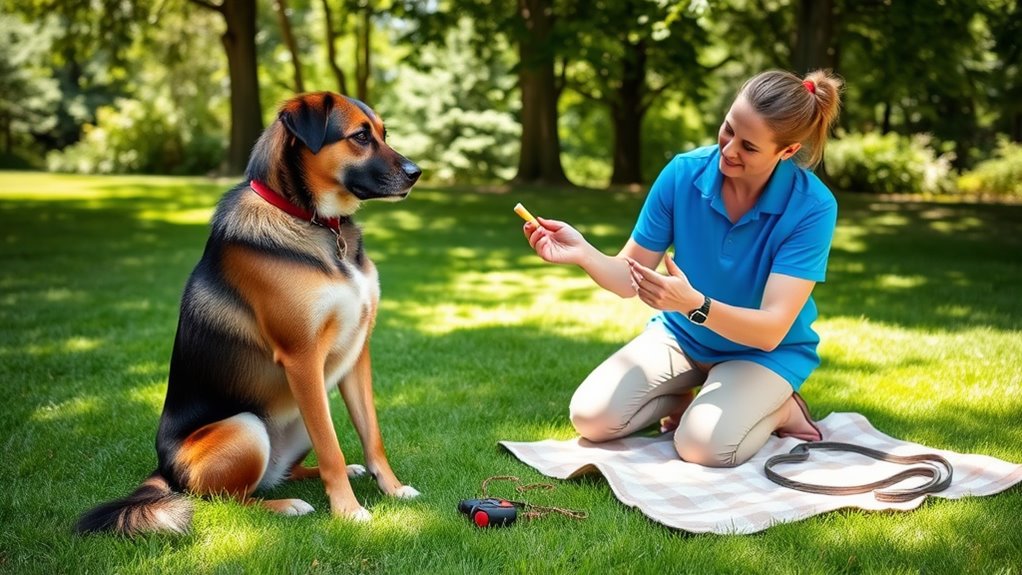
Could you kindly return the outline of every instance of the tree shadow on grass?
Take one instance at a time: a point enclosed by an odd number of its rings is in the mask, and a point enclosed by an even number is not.
[[[861,362],[845,362],[825,358],[822,365],[810,378],[802,392],[815,419],[822,419],[834,412],[854,412],[864,415],[876,429],[896,438],[921,444],[932,448],[987,455],[1022,463],[1022,455],[1018,448],[1022,443],[1022,429],[1017,425],[1018,413],[1022,411],[1022,395],[1002,394],[995,405],[986,404],[964,394],[935,392],[924,395],[908,408],[904,404],[893,406],[885,398],[885,390],[876,388],[873,381],[863,381],[862,373],[875,367]],[[903,361],[884,365],[883,369],[896,370],[914,368],[920,371],[939,371],[939,362],[909,358]]]
[[[1022,226],[1022,206],[1002,205],[951,205],[933,202],[910,202],[844,195],[841,199],[841,215],[830,262],[827,282],[818,286],[815,295],[821,309],[821,317],[862,317],[906,327],[949,332],[980,327],[1008,330],[1022,330],[1022,304],[1016,287],[1022,283],[1022,237],[1017,232]]]
[[[509,304],[541,306],[550,283],[574,281],[578,271],[545,265],[529,252],[510,206],[521,200],[537,213],[572,221],[606,252],[616,250],[627,236],[642,198],[626,194],[575,195],[522,190],[511,196],[460,195],[429,189],[403,203],[365,209],[366,248],[379,265],[386,305],[373,340],[378,410],[390,458],[399,475],[426,493],[418,502],[396,502],[382,497],[370,481],[355,482],[356,494],[378,512],[382,527],[370,531],[330,519],[319,481],[283,485],[269,495],[307,498],[321,513],[293,521],[228,503],[201,504],[196,535],[176,543],[79,540],[68,536],[70,524],[80,511],[104,498],[127,494],[156,464],[152,448],[181,289],[205,242],[206,223],[184,224],[142,214],[160,210],[174,193],[132,185],[97,204],[79,200],[55,202],[5,201],[0,212],[5,238],[0,286],[0,316],[5,326],[0,357],[10,399],[0,411],[5,455],[0,478],[13,487],[3,514],[43,571],[48,567],[46,540],[70,544],[98,571],[111,567],[95,557],[112,552],[121,566],[145,563],[183,571],[252,569],[264,555],[303,569],[312,559],[339,570],[387,570],[417,552],[417,566],[488,571],[491,558],[514,562],[511,551],[493,551],[492,540],[465,536],[466,522],[454,510],[457,499],[477,494],[482,478],[503,473],[539,481],[534,472],[495,447],[498,439],[531,440],[571,436],[565,408],[578,381],[620,344],[598,333],[565,336],[558,327],[531,323],[477,324],[436,332],[418,311],[454,300],[474,313],[491,312]],[[842,202],[842,227],[850,232],[836,244],[831,277],[818,294],[823,316],[867,317],[912,328],[952,331],[983,326],[1017,331],[1020,304],[1003,290],[1019,285],[1019,208],[957,207],[950,214],[942,204],[903,205],[858,198]],[[935,447],[985,452],[992,438],[1019,445],[1012,417],[1022,405],[993,411],[965,397],[905,418],[903,409],[885,409],[853,375],[873,367],[829,361],[813,376],[824,387],[862,390],[851,402],[820,391],[812,399],[813,412],[860,411],[885,432]],[[966,559],[937,564],[932,558],[950,549],[1010,558],[1019,536],[1005,536],[1013,519],[985,502],[939,511],[947,502],[920,510],[939,533],[962,528],[991,539],[981,544],[927,540],[902,543],[862,535],[849,540],[838,526],[882,520],[886,515],[842,513],[775,529],[840,539],[816,549],[825,571],[848,569],[850,555],[883,552],[919,565],[970,567]],[[618,505],[599,477],[563,482],[564,506],[596,505],[594,517],[571,534],[596,545],[636,534],[656,534],[640,515]],[[661,547],[684,564],[686,554],[732,566],[737,548],[767,561],[787,551],[784,537],[763,536],[746,545],[699,535]],[[504,536],[519,556],[534,556],[567,570],[586,559],[548,553],[563,534],[557,522],[539,522]],[[361,461],[361,451],[338,396],[330,399],[342,446],[351,461]],[[225,541],[210,558],[201,529],[223,534],[223,521],[239,532],[237,545]],[[586,290],[574,287],[559,290],[562,300],[589,301]],[[212,193],[201,200],[183,199],[178,211],[212,206]],[[630,564],[641,570],[641,554]],[[1004,458],[1018,450],[1005,446]]]

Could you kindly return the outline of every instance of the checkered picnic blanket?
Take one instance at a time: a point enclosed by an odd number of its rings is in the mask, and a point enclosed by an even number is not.
[[[773,455],[787,453],[799,443],[798,439],[771,437],[762,450],[748,462],[734,468],[711,468],[680,461],[673,446],[671,433],[655,437],[631,437],[598,444],[579,438],[564,441],[498,442],[520,460],[548,476],[565,479],[596,471],[603,474],[618,499],[664,525],[690,532],[751,534],[779,523],[796,521],[824,512],[847,507],[875,510],[909,510],[920,506],[925,496],[903,502],[879,502],[871,493],[843,496],[821,495],[792,490],[773,483],[764,475],[764,462]],[[826,441],[852,443],[898,455],[934,453],[944,456],[954,467],[952,484],[936,496],[950,499],[995,494],[1022,481],[1022,466],[987,456],[939,450],[893,438],[875,429],[860,413],[832,413],[818,423]],[[829,485],[860,485],[888,477],[906,467],[847,452],[814,451],[808,463],[776,466],[774,470],[796,481]],[[925,483],[925,478],[911,478],[896,487],[905,488]]]

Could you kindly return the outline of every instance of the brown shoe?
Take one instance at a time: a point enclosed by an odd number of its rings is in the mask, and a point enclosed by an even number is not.
[[[794,392],[792,398],[804,417],[804,421],[798,425],[786,425],[774,431],[774,434],[780,437],[794,437],[807,441],[820,441],[822,438],[822,433],[812,418],[805,402],[798,392]]]

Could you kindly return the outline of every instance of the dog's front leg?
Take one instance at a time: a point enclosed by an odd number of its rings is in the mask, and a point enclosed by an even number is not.
[[[365,456],[367,470],[373,475],[382,491],[389,495],[402,498],[413,498],[420,494],[415,488],[401,483],[392,470],[387,459],[374,403],[369,345],[367,340],[353,369],[341,382],[340,391],[351,416],[353,424],[360,438]]]
[[[354,495],[347,473],[346,464],[330,414],[322,367],[323,363],[310,358],[298,358],[283,361],[290,389],[298,405],[318,460],[320,476],[323,480],[333,514],[361,521],[367,521],[372,518],[368,511],[360,505]]]

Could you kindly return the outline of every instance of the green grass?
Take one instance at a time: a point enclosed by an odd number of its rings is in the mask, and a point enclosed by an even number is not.
[[[642,328],[649,313],[636,300],[621,300],[596,288],[578,270],[542,264],[528,249],[512,206],[520,200],[535,213],[573,221],[604,251],[616,250],[628,235],[643,195],[530,189],[502,195],[467,189],[418,188],[404,203],[367,205],[360,214],[370,255],[380,268],[383,296],[373,347],[377,404],[392,465],[400,477],[425,493],[413,501],[386,500],[369,480],[354,481],[355,492],[374,514],[373,523],[359,526],[331,518],[320,482],[308,481],[278,487],[271,496],[305,498],[318,512],[291,519],[226,501],[198,501],[192,533],[181,537],[77,537],[71,525],[86,507],[130,492],[154,467],[153,441],[163,396],[181,288],[203,249],[211,206],[232,183],[198,179],[61,176],[0,171],[0,573],[675,573],[746,572],[1022,573],[1022,489],[957,501],[933,498],[912,513],[833,512],[749,536],[692,535],[664,528],[618,502],[599,476],[557,483],[555,491],[529,493],[532,502],[588,510],[585,522],[552,516],[504,530],[478,531],[454,510],[459,499],[477,495],[483,478],[508,473],[531,483],[545,479],[498,448],[496,441],[572,437],[566,406],[575,387],[593,366]],[[817,287],[823,364],[802,389],[816,417],[835,411],[860,411],[885,433],[931,446],[1022,461],[1022,207],[894,201],[845,195],[827,283]],[[348,461],[361,461],[360,448],[336,393],[330,400]]]

